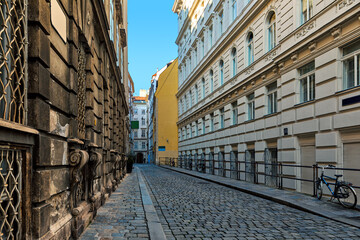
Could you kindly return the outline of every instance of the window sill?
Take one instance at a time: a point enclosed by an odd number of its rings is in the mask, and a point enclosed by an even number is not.
[[[278,115],[279,112],[275,112],[273,113],[269,113],[264,115],[264,118],[266,118]]]
[[[11,122],[1,119],[0,120],[0,127],[6,128],[9,129],[18,131],[35,135],[37,135],[40,133],[37,130],[20,124]]]
[[[299,103],[294,105],[295,108],[301,107],[315,102],[315,99],[311,100]]]
[[[335,92],[335,95],[340,95],[345,94],[349,92],[351,92],[359,89],[357,88],[360,88],[360,85],[357,85],[359,86],[355,86],[350,88],[345,89]]]

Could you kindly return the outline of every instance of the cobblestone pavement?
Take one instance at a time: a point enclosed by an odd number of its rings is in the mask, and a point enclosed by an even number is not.
[[[360,229],[352,227],[308,213],[304,212],[267,200],[219,185],[161,168],[154,166],[139,166],[152,192],[151,196],[164,230],[168,239],[293,239],[360,239]]]
[[[149,239],[149,234],[146,221],[137,174],[136,175],[136,169],[132,174],[128,175],[120,185],[118,189],[114,192],[105,204],[105,205],[99,208],[97,215],[95,219],[86,230],[84,234],[81,237],[82,240],[91,240],[96,239],[107,240],[111,239],[115,240],[126,239]]]

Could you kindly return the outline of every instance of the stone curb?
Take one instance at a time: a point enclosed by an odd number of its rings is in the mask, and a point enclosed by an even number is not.
[[[334,214],[333,213],[322,208],[317,207],[306,204],[301,205],[292,199],[288,199],[277,196],[272,195],[262,192],[256,191],[251,189],[243,188],[234,184],[226,183],[222,181],[222,179],[211,179],[214,178],[223,178],[218,176],[211,175],[207,176],[209,174],[197,173],[195,174],[188,170],[181,169],[164,166],[160,166],[160,167],[173,171],[184,174],[201,179],[218,184],[224,186],[234,189],[259,197],[279,203],[299,210],[307,212],[336,221],[342,223],[355,227],[360,228],[360,221],[357,221],[339,216]],[[229,180],[233,180],[231,179],[225,178],[224,179]],[[237,179],[232,181],[238,181]],[[285,191],[284,189],[280,191]],[[208,177],[211,176],[212,178]]]
[[[136,167],[140,190],[144,209],[149,231],[150,237],[150,239],[159,240],[166,240],[166,237],[158,216],[152,201],[146,185],[145,182],[143,175],[142,176],[141,170]]]

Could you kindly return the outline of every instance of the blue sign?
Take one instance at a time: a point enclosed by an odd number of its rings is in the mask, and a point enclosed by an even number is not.
[[[158,149],[160,151],[165,151],[166,150],[165,146],[159,146]]]

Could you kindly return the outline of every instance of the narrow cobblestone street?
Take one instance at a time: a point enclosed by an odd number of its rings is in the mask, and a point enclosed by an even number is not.
[[[150,238],[149,229],[144,211],[139,183],[137,175],[143,176],[147,183],[147,188],[163,228],[156,231],[163,231],[168,239],[360,239],[359,229],[301,211],[216,184],[154,166],[138,165],[134,172],[126,178],[119,188],[99,211],[95,220],[86,231],[82,239],[133,239]]]

